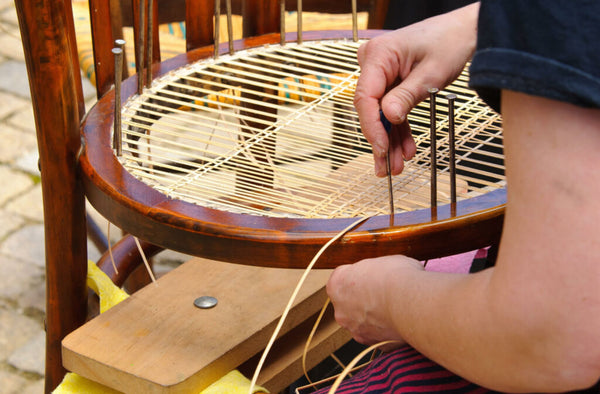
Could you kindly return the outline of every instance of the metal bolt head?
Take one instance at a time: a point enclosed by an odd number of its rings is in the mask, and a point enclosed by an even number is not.
[[[202,309],[209,309],[214,307],[217,305],[218,301],[217,299],[211,296],[203,296],[196,298],[194,301],[194,305],[199,308]]]

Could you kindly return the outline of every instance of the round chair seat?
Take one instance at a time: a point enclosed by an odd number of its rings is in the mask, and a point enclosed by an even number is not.
[[[199,256],[240,263],[284,267],[304,267],[322,245],[359,217],[371,218],[328,249],[316,266],[331,267],[365,258],[400,253],[423,259],[448,255],[489,245],[499,240],[505,199],[501,120],[467,88],[467,72],[441,94],[438,105],[438,192],[437,209],[430,206],[429,120],[427,103],[420,104],[408,117],[418,146],[416,158],[406,163],[404,173],[393,178],[395,213],[390,219],[387,181],[374,176],[370,147],[361,132],[353,101],[354,90],[360,71],[355,55],[360,42],[351,41],[351,32],[305,32],[303,42],[280,45],[278,34],[237,41],[235,53],[212,57],[212,48],[195,50],[154,66],[153,84],[138,95],[136,75],[122,83],[122,155],[116,156],[113,148],[114,90],[105,95],[89,112],[82,126],[83,149],[80,159],[86,192],[94,207],[123,230],[164,247]],[[456,93],[456,155],[458,203],[450,204],[447,117],[444,93]],[[369,39],[379,32],[362,31],[361,40]]]

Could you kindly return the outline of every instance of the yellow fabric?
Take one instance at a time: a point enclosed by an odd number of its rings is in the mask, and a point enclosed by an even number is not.
[[[53,392],[55,394],[80,394],[84,393],[89,394],[119,394],[120,392],[80,376],[74,373],[67,373],[61,383]]]
[[[52,393],[57,394],[120,394],[120,392],[80,376],[74,373],[67,373],[62,382]],[[207,388],[198,394],[247,394],[252,381],[244,377],[239,371],[235,370],[229,373],[219,380],[211,385]],[[253,389],[253,393],[257,393],[261,392],[268,393],[267,389],[257,386]]]
[[[219,380],[201,392],[200,394],[247,394],[250,387],[251,382],[238,371],[234,370],[229,373]],[[263,388],[255,386],[252,392],[254,393],[263,392],[268,393],[268,391]]]
[[[88,261],[88,265],[87,286],[91,288],[99,297],[100,301],[100,313],[104,313],[104,312],[128,297],[128,294],[121,289],[114,285],[110,278],[91,261]]]
[[[98,268],[96,264],[88,260],[88,268],[87,285],[100,297],[100,313],[104,312],[128,297],[128,294],[116,286],[106,274]],[[67,373],[61,383],[53,392],[55,394],[118,394],[120,392],[80,376],[74,373]],[[251,382],[235,369],[223,377],[204,390],[199,394],[218,394],[229,393],[227,394],[247,393]],[[255,387],[253,393],[262,392],[269,392],[261,387]]]

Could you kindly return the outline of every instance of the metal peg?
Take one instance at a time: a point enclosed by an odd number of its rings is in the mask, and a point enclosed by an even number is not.
[[[153,39],[154,11],[153,13],[154,4],[153,6],[154,0],[148,0],[147,25],[147,47],[145,52],[146,56],[145,65],[147,69],[146,72],[146,87],[151,86],[152,82],[152,75],[153,53]]]
[[[145,40],[146,32],[145,26],[146,16],[146,0],[140,0],[138,5],[139,9],[139,13],[138,18],[139,18],[138,31],[137,53],[136,70],[137,74],[138,90],[138,94],[142,95],[144,86],[144,74],[145,68],[144,59],[145,61],[144,51],[146,39]]]
[[[358,21],[357,4],[357,0],[352,0],[352,25],[353,37],[353,41],[356,42],[358,41]]]
[[[449,146],[449,161],[450,183],[451,204],[456,204],[457,201],[456,178],[455,135],[455,101],[457,96],[454,94],[448,94],[446,97],[448,101],[448,114],[449,118],[448,122]]]
[[[436,88],[430,88],[428,91],[430,95],[430,154],[431,176],[430,186],[431,194],[431,207],[437,207],[437,131],[436,116],[437,112],[436,107],[436,96],[439,90]]]
[[[391,171],[390,155],[391,151],[391,131],[392,125],[390,121],[386,118],[382,110],[380,110],[380,120],[388,136],[388,151],[386,155],[386,166],[388,185],[388,189],[390,212],[390,226],[394,225],[393,224],[394,208],[393,187]]]
[[[215,12],[214,33],[214,59],[218,58],[219,54],[220,36],[220,22],[221,4],[220,0],[215,0],[215,7],[214,14]]]
[[[234,43],[233,34],[233,30],[232,11],[231,0],[226,0],[227,25],[229,51],[230,56],[234,53],[234,46],[233,41]]]
[[[123,56],[123,49],[118,47],[112,49],[112,53],[114,54],[115,68],[115,77],[114,84],[115,88],[114,113],[113,147],[116,151],[117,156],[122,156],[122,144],[121,121],[121,84],[122,78]]]
[[[281,0],[279,1],[280,7],[280,45],[283,46],[285,45],[285,38],[286,34],[285,25],[285,0]]]
[[[297,3],[297,41],[299,45],[303,42],[302,31],[303,33],[302,18],[302,12],[303,14],[302,7],[302,0],[298,0]]]

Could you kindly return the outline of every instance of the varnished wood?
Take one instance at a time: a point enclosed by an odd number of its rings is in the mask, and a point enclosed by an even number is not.
[[[109,90],[114,83],[114,77],[115,73],[114,66],[114,59],[111,51],[114,46],[114,42],[118,37],[115,36],[113,26],[106,21],[111,20],[111,10],[110,3],[105,0],[90,0],[90,19],[94,52],[94,64],[96,77],[97,97],[100,97]]]
[[[213,33],[214,25],[213,18],[215,10],[215,4],[214,0],[186,0],[186,4],[185,8],[186,12],[185,18],[186,24],[186,47],[188,51],[194,49],[214,43],[214,37]],[[199,3],[198,6],[192,6],[191,2]]]
[[[111,250],[118,272],[115,272],[109,253],[104,253],[97,263],[98,267],[109,276],[109,277],[117,286],[121,287],[132,272],[139,266],[142,259],[132,235],[127,235],[113,245],[111,245]],[[164,249],[148,242],[139,241],[145,256],[149,259]],[[147,271],[145,274],[148,275]]]
[[[33,101],[42,176],[42,189],[44,204],[44,221],[45,243],[55,247],[46,249],[46,392],[50,392],[62,379],[64,370],[61,364],[61,340],[65,335],[84,322],[86,316],[87,290],[85,282],[87,263],[85,211],[83,190],[77,176],[76,158],[80,143],[78,125],[82,113],[83,103],[78,68],[73,46],[75,38],[72,20],[65,16],[72,14],[70,1],[52,0],[32,2],[17,0],[16,4]]]

